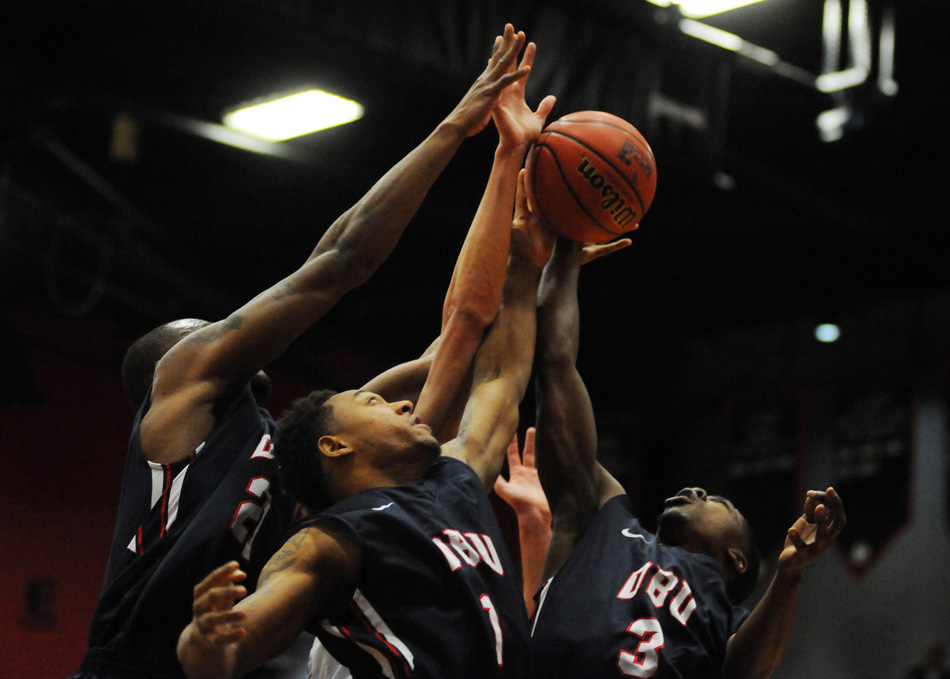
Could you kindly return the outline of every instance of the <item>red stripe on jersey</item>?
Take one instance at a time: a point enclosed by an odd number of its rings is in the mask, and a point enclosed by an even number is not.
[[[407,679],[411,678],[412,674],[411,668],[408,662],[397,648],[392,645],[381,633],[376,630],[360,608],[351,600],[349,606],[351,611],[358,620],[366,632],[367,632],[379,641],[388,651],[392,658],[391,665],[394,671]],[[353,640],[352,633],[345,626],[340,626],[341,631]]]

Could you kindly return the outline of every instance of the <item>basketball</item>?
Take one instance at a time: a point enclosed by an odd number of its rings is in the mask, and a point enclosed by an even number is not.
[[[532,209],[544,222],[561,235],[576,241],[596,243],[606,242],[636,228],[651,205],[656,190],[656,169],[654,155],[648,143],[635,127],[620,117],[601,111],[582,111],[569,114],[546,126],[529,152],[526,162],[526,191]]]

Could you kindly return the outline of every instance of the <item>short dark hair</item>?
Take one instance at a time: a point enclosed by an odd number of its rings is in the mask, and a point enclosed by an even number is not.
[[[738,573],[733,579],[726,584],[727,595],[732,603],[738,605],[751,595],[758,583],[761,565],[761,559],[755,541],[752,529],[745,517],[740,514],[743,532],[741,549],[747,560],[747,567],[742,573]]]
[[[278,463],[285,487],[295,499],[303,504],[312,512],[319,511],[329,505],[329,495],[325,487],[322,460],[317,450],[317,442],[323,436],[330,433],[334,423],[332,408],[325,403],[338,392],[325,389],[312,392],[296,401],[280,416],[274,443],[273,453]]]
[[[206,320],[194,319],[180,319],[162,325],[145,334],[133,343],[125,354],[121,369],[121,374],[124,392],[131,407],[136,410],[140,407],[153,381],[156,363],[179,341],[196,330],[209,324]]]

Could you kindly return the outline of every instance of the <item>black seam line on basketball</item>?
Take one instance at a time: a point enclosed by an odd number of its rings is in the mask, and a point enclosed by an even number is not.
[[[552,152],[552,157],[555,166],[562,179],[563,186],[570,192],[576,203],[581,208],[583,212],[593,224],[600,230],[613,236],[619,235],[623,231],[619,232],[613,231],[603,226],[587,209],[584,203],[572,189],[568,181],[556,154]],[[542,148],[548,148],[547,145],[542,145]]]
[[[581,146],[588,150],[606,163],[613,167],[611,160],[583,141],[576,137],[563,132],[553,130],[548,134],[564,137],[573,140]],[[645,212],[643,199],[639,190],[628,181],[626,177],[620,172],[616,172],[623,180],[626,185],[635,193],[640,205],[640,212],[641,216]],[[546,142],[540,146],[549,146]]]
[[[552,159],[556,169],[561,177],[563,186],[568,190],[576,203],[594,226],[604,232],[614,236],[618,235],[623,232],[615,232],[603,226],[587,209],[584,203],[573,190],[568,181],[556,154],[551,150]],[[538,152],[540,153],[540,149],[546,148],[551,149],[545,144],[541,144]],[[543,214],[544,212],[543,206],[539,206]],[[545,217],[549,223],[554,223],[546,217]]]

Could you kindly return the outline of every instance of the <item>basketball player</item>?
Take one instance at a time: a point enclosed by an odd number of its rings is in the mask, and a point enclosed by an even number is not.
[[[140,339],[130,350],[123,367],[123,379],[133,408],[141,403],[130,444],[115,536],[101,598],[90,628],[90,645],[76,677],[182,677],[174,652],[179,633],[187,623],[193,588],[202,573],[229,559],[239,560],[252,586],[268,556],[280,545],[281,533],[291,520],[291,509],[277,487],[271,441],[275,422],[257,403],[258,390],[267,380],[259,371],[351,289],[363,283],[389,255],[418,206],[465,137],[479,132],[487,123],[497,97],[505,88],[526,76],[529,69],[511,67],[525,42],[509,25],[497,40],[487,67],[452,112],[423,143],[402,160],[328,230],[302,268],[218,323],[188,320],[167,324]]]
[[[485,330],[493,321],[499,305],[509,252],[511,225],[511,206],[514,201],[519,173],[525,154],[538,136],[555,101],[554,96],[545,97],[534,112],[525,101],[526,77],[505,88],[497,99],[491,114],[499,136],[489,180],[457,261],[444,303],[441,336],[420,359],[396,367],[365,384],[361,390],[382,394],[387,400],[416,400],[415,414],[432,430],[439,443],[454,439],[471,382],[471,363]],[[309,653],[308,668],[310,679],[349,679],[351,673],[329,654],[316,638]],[[523,572],[536,573],[525,582],[532,596],[536,592],[541,570],[532,564]],[[536,50],[535,43],[527,43],[520,67],[532,67]],[[522,556],[532,561],[532,549],[539,541],[527,542]],[[607,252],[605,246],[597,246],[595,257]],[[517,441],[512,449],[517,456]]]
[[[759,568],[747,522],[727,499],[709,495],[701,488],[686,488],[667,500],[655,536],[641,526],[621,485],[596,460],[596,429],[589,396],[575,366],[579,337],[577,285],[581,253],[580,245],[560,239],[543,277],[539,298],[536,379],[537,412],[536,463],[553,515],[553,535],[532,633],[532,650],[540,678],[605,679],[611,677],[769,677],[777,666],[787,645],[804,568],[822,553],[845,525],[844,507],[834,490],[807,492],[804,514],[790,527],[772,584],[750,616],[737,606],[753,591]]]
[[[238,677],[284,649],[304,629],[314,632],[355,677],[450,677],[454,679],[529,676],[528,627],[519,582],[486,493],[498,475],[518,421],[518,408],[529,378],[534,347],[537,283],[554,241],[551,233],[540,227],[526,209],[523,185],[520,181],[507,278],[500,311],[476,354],[472,388],[456,438],[442,446],[415,414],[411,402],[387,402],[374,393],[360,390],[338,393],[316,392],[300,400],[281,420],[275,451],[287,473],[310,481],[299,486],[301,501],[310,506],[326,493],[335,504],[306,522],[265,567],[256,591],[234,605],[247,591],[239,583],[245,576],[234,561],[215,570],[195,589],[194,618],[181,635],[178,652],[188,677]]]

